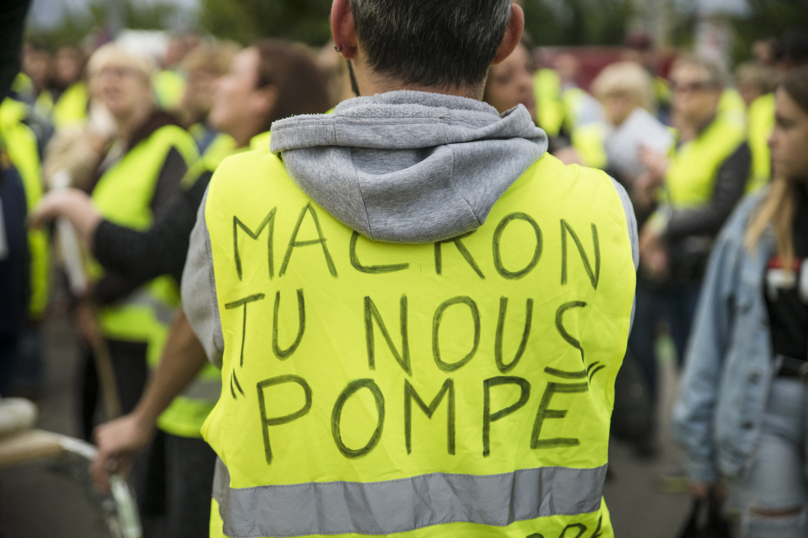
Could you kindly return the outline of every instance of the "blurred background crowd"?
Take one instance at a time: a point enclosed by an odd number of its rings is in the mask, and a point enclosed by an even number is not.
[[[73,395],[59,400],[57,430],[92,441],[94,428],[111,416],[134,412],[165,342],[174,312],[190,231],[210,177],[223,157],[262,143],[275,120],[298,114],[323,113],[355,95],[348,66],[329,41],[328,0],[189,0],[169,2],[35,0],[30,10],[20,71],[0,107],[0,165],[17,179],[2,190],[0,249],[0,395],[25,397],[45,407],[54,405],[54,371]],[[633,330],[616,390],[613,432],[622,450],[607,497],[642,498],[646,490],[685,491],[688,477],[666,430],[679,370],[683,364],[710,251],[720,230],[743,197],[768,187],[772,173],[769,140],[775,125],[775,87],[784,76],[808,63],[808,8],[798,0],[523,0],[527,32],[513,55],[491,69],[483,100],[502,112],[523,104],[550,139],[550,152],[564,162],[602,169],[618,180],[630,194],[638,223],[641,258]],[[187,483],[197,465],[212,465],[213,455],[199,438],[199,426],[213,404],[203,398],[178,398],[157,422],[162,444],[141,463],[144,480],[199,489],[206,485]],[[620,536],[675,536],[678,528],[639,528],[627,502],[610,504]],[[141,495],[141,512],[149,516],[192,508],[167,505],[164,492]],[[650,510],[668,512],[668,521],[684,521],[683,502],[662,500]],[[8,490],[0,498],[0,534],[8,517]],[[199,376],[197,389],[219,374],[211,367]],[[112,373],[98,367],[97,354],[107,355]],[[103,384],[115,386],[114,402],[104,397]],[[63,368],[65,351],[74,354],[71,370]],[[91,255],[86,260],[77,245],[86,245]]]

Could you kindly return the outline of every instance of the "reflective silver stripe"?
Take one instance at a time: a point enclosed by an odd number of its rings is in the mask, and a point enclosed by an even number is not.
[[[156,319],[162,324],[168,326],[173,320],[175,309],[168,306],[154,297],[147,288],[140,288],[131,294],[123,299],[113,304],[113,306],[147,306],[153,311]]]
[[[221,393],[222,384],[221,379],[206,379],[198,378],[192,383],[191,383],[181,395],[186,398],[200,400],[217,402]]]
[[[467,522],[493,526],[505,526],[518,521],[558,515],[577,515],[596,512],[600,507],[607,465],[592,469],[545,467],[494,475],[472,475],[435,473],[404,479],[370,483],[348,482],[312,483],[230,489],[227,467],[219,459],[214,482],[214,497],[220,505],[225,535],[241,538],[303,536],[315,534],[326,535],[352,533],[371,535],[405,532],[424,527],[456,522]]]

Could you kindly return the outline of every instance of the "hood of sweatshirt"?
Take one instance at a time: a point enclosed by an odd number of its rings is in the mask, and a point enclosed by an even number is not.
[[[270,146],[272,152],[280,155],[291,178],[306,194],[342,223],[373,240],[398,243],[426,243],[448,239],[476,229],[484,223],[491,208],[508,187],[548,150],[547,135],[533,123],[527,110],[521,105],[500,115],[492,106],[468,98],[423,92],[398,91],[347,100],[337,106],[331,115],[296,116],[273,124]]]

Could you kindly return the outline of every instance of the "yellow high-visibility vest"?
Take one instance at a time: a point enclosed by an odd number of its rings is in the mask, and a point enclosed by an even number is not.
[[[390,534],[404,538],[490,536],[613,536],[607,509],[602,501],[616,376],[626,348],[635,282],[627,219],[613,181],[602,172],[562,164],[549,154],[541,158],[498,199],[484,224],[474,232],[434,244],[409,245],[374,242],[343,225],[297,188],[285,171],[281,159],[264,149],[229,157],[217,169],[209,188],[205,211],[224,346],[221,397],[202,430],[221,460],[214,496],[212,535],[265,537]]]
[[[698,207],[707,203],[712,195],[718,170],[726,159],[732,154],[745,139],[744,126],[726,115],[720,115],[693,140],[684,143],[674,151],[666,174],[663,195],[668,203],[675,207]]]
[[[561,90],[560,77],[554,69],[544,68],[538,70],[534,76],[534,95],[536,102],[538,124],[551,137],[557,136],[564,122],[565,114],[565,105],[562,96]]]
[[[27,105],[7,97],[0,105],[0,137],[11,160],[21,176],[26,197],[27,211],[30,212],[41,200],[43,193],[39,154],[36,136],[23,122],[27,114]],[[27,234],[29,257],[30,298],[27,312],[29,319],[38,320],[43,316],[49,299],[50,277],[50,266],[47,231],[30,229]]]
[[[51,120],[55,128],[59,129],[68,126],[82,125],[87,120],[88,116],[89,91],[86,82],[79,81],[68,87],[59,97],[52,106],[51,113]]]
[[[747,193],[755,191],[769,183],[771,175],[771,154],[768,144],[768,140],[773,131],[775,122],[775,100],[773,92],[757,98],[750,106],[748,113],[748,140],[752,158],[750,179],[747,185]]]
[[[157,98],[158,105],[165,110],[172,110],[178,107],[181,101],[185,91],[186,82],[184,76],[180,73],[172,69],[166,69],[159,72],[153,76],[152,84]]]
[[[727,115],[729,119],[741,124],[746,121],[746,106],[739,92],[733,88],[726,88],[722,93],[719,101],[717,113],[720,115]]]
[[[170,124],[157,130],[130,150],[102,176],[92,193],[93,203],[104,218],[116,224],[138,230],[145,230],[152,224],[153,216],[150,205],[158,177],[169,151],[174,146],[187,163],[192,163],[197,159],[195,142],[185,130]],[[148,343],[147,360],[152,366],[157,364],[175,308],[179,301],[179,295],[176,283],[166,275],[153,280],[114,305],[100,308],[100,323],[104,335],[111,339]],[[93,276],[99,279],[104,271],[97,262],[91,265]]]

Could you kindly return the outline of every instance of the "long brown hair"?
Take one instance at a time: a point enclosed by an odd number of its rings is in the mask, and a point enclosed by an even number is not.
[[[771,186],[753,216],[748,226],[745,237],[746,248],[750,251],[754,249],[766,229],[771,225],[774,231],[777,253],[781,260],[783,267],[790,271],[794,255],[792,224],[797,196],[797,189],[806,187],[795,182],[789,178],[775,175],[772,180]],[[783,91],[802,109],[808,113],[808,67],[803,67],[788,73],[777,89]]]
[[[303,114],[323,114],[330,108],[325,78],[306,49],[302,46],[281,40],[262,40],[255,44],[260,56],[260,62],[257,86],[261,88],[271,85],[277,89],[277,102],[266,119],[262,132],[270,130],[272,123],[280,119]]]

